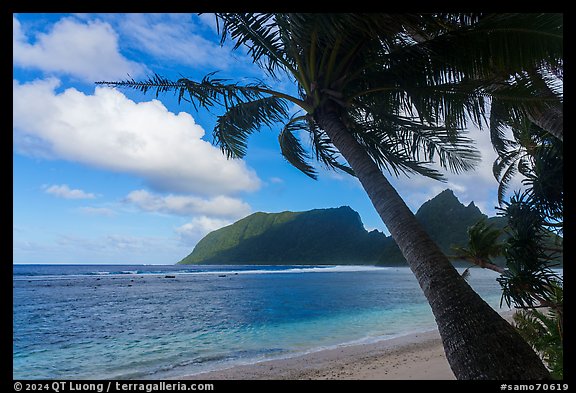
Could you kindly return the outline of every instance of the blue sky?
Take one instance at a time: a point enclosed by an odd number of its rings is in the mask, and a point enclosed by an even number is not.
[[[213,70],[221,77],[237,81],[260,78],[277,89],[293,92],[295,88],[288,79],[270,80],[241,51],[232,51],[230,42],[220,46],[213,16],[185,14],[21,14],[13,15],[13,263],[122,263],[173,264],[187,255],[205,234],[255,212],[297,211],[348,205],[359,212],[366,228],[387,232],[358,181],[347,175],[318,168],[321,176],[315,182],[287,163],[279,153],[276,129],[264,129],[250,138],[247,156],[242,160],[226,160],[218,148],[211,144],[215,116],[205,111],[197,112],[187,102],[179,106],[171,93],[156,99],[153,93],[142,95],[139,91],[96,86],[93,82],[104,80],[143,79],[155,73],[171,78],[186,77],[197,80]],[[476,171],[458,175],[447,174],[448,181],[444,183],[420,177],[388,177],[413,211],[444,189],[451,188],[463,204],[472,201],[486,214],[495,215],[497,181],[492,176],[491,167],[495,157],[487,132],[471,128],[469,136],[475,139],[483,158]]]

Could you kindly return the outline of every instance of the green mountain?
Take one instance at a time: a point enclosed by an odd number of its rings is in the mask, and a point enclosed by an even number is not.
[[[369,232],[364,228],[359,214],[348,206],[338,208],[310,210],[305,212],[255,213],[242,219],[233,224],[210,233],[197,244],[192,253],[178,263],[184,264],[359,264],[404,265],[405,261],[393,239],[376,230]],[[461,204],[451,190],[446,190],[422,205],[415,215],[432,237],[446,254],[452,254],[451,245],[465,245],[467,240],[467,228],[482,218],[488,218],[472,202],[467,206]],[[505,224],[502,218],[494,217],[488,219],[501,227]]]
[[[454,194],[451,189],[446,189],[432,199],[424,203],[418,210],[415,215],[417,219],[428,233],[446,255],[453,255],[452,245],[465,246],[468,240],[467,229],[482,219],[487,219],[488,223],[492,224],[496,227],[501,228],[505,227],[506,220],[501,217],[489,217],[481,212],[479,208],[472,201],[468,206],[462,205]],[[391,241],[386,246],[378,263],[383,265],[396,264],[400,261],[405,264],[406,262],[395,242]]]
[[[179,263],[186,264],[200,263],[205,264],[361,264],[376,263],[387,239],[385,235],[377,231],[367,232],[364,228],[358,213],[348,206],[338,208],[313,210],[305,212],[255,213],[231,225],[209,233],[197,244],[192,253]]]

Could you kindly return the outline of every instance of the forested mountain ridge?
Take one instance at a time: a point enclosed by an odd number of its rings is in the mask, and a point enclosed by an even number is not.
[[[189,256],[183,259],[180,263],[265,264],[353,264],[376,263],[387,240],[385,235],[376,231],[370,233],[365,230],[358,213],[347,206],[337,208],[309,210],[305,212],[255,213],[238,221],[233,224],[210,233],[199,242]]]
[[[302,212],[254,213],[228,226],[209,233],[197,244],[192,253],[178,263],[184,264],[359,264],[404,265],[405,261],[393,239],[376,230],[370,232],[365,229],[358,213],[346,205],[338,208],[318,209]],[[467,228],[485,217],[499,227],[504,227],[504,220],[499,217],[487,218],[472,201],[468,206],[462,205],[452,191],[447,189],[425,203],[418,209],[416,216],[423,226],[446,254],[453,254],[452,245],[465,245],[467,240]]]

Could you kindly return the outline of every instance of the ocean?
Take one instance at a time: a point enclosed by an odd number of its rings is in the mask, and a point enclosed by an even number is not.
[[[373,342],[436,328],[433,315],[411,271],[404,267],[344,266],[294,266],[98,265],[13,265],[13,379],[167,379],[270,359],[286,357],[338,346]],[[467,282],[493,307],[499,311],[501,291],[494,271],[474,268]]]

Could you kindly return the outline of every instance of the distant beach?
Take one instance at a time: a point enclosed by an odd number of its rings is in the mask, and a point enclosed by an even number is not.
[[[178,379],[197,380],[456,380],[445,356],[440,336],[437,330],[415,333],[391,339],[383,340],[373,343],[347,346],[319,351],[295,357],[266,361],[248,365],[237,366],[221,370],[187,376]],[[501,315],[509,321],[512,320],[513,311],[504,311]]]

